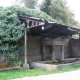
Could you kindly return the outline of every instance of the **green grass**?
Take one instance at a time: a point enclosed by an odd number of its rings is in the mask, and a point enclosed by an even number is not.
[[[52,72],[53,71],[41,70],[29,70],[25,71],[21,70],[19,71],[7,72],[0,72],[0,80],[7,80],[15,78],[19,78],[27,76],[35,76],[42,75],[51,74]]]
[[[59,70],[62,71],[70,71],[78,69],[80,69],[80,63],[78,64],[77,64],[70,66],[63,67]]]
[[[58,73],[63,72],[70,71],[78,69],[80,69],[80,64],[77,64],[73,66],[62,67],[61,69],[57,70],[53,70],[49,71],[45,70],[38,70],[32,69],[34,70],[30,70],[22,71],[24,70],[15,71],[9,72],[11,71],[7,72],[0,72],[0,80],[9,80],[15,78],[19,78],[27,76],[32,76],[45,75],[54,73]]]

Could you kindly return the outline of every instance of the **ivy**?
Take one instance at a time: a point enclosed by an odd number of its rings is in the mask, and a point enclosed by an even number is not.
[[[15,54],[14,55],[17,53],[18,54],[17,52],[18,48],[17,44],[18,40],[20,40],[22,37],[24,33],[23,32],[25,25],[23,24],[21,24],[21,22],[18,18],[18,17],[17,13],[12,13],[12,11],[11,10],[0,7],[0,54],[4,54],[6,61],[6,62],[10,62],[8,60],[11,60],[13,58],[15,58],[10,56],[9,55]],[[8,57],[10,58],[11,59],[8,59]],[[8,56],[7,58],[7,54]]]
[[[25,25],[24,23],[22,24],[18,17],[19,15],[26,16],[34,17],[38,18],[42,18],[50,21],[54,21],[52,18],[45,13],[40,11],[37,11],[33,9],[28,9],[23,7],[17,6],[10,6],[12,7],[8,7],[6,8],[0,7],[0,53],[3,54],[9,55],[10,54],[10,58],[14,58],[11,56],[11,54],[16,54],[18,50],[18,45],[17,44],[19,40],[23,37],[24,33],[24,30],[23,32]],[[30,30],[26,31],[29,32],[29,31]],[[7,58],[6,59],[7,61]]]

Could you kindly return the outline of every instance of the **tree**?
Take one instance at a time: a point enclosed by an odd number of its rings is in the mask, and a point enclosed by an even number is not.
[[[68,18],[67,16],[68,20],[67,18],[67,24],[69,24],[71,26],[76,26],[78,22],[74,19],[74,13],[73,15],[72,11],[68,10],[67,14]]]
[[[41,6],[40,10],[43,11],[49,15],[49,11],[50,11],[49,7],[51,3],[52,0],[44,0],[43,4]]]
[[[74,20],[74,16],[72,12],[69,8],[68,6],[67,8],[67,4],[66,0],[48,0],[49,1],[50,1],[48,5],[46,4],[43,4],[46,3],[47,3],[47,0],[46,0],[43,2],[45,3],[41,4],[44,6],[41,6],[41,10],[45,12],[49,15],[54,19],[55,19],[60,22],[67,25],[75,25],[76,23],[75,18]],[[47,6],[47,7],[46,8],[46,6]]]
[[[37,8],[36,7],[36,2],[38,1],[34,0],[15,0],[19,2],[19,4],[23,3],[25,7],[33,9]]]
[[[9,11],[10,9],[12,13],[16,13],[18,15],[27,16],[32,17],[45,19],[46,20],[55,22],[55,20],[51,17],[45,13],[44,12],[33,9],[31,9],[24,7],[16,6],[15,6],[8,7]]]
[[[36,6],[36,0],[25,0],[23,1],[25,5],[27,8],[32,8],[33,10]]]
[[[67,15],[65,11],[65,7],[63,3],[63,2],[60,1],[60,0],[56,0],[52,2],[50,6],[50,9],[49,14],[52,18],[56,19],[61,22],[63,23],[67,23]]]
[[[76,26],[79,30],[80,28],[80,23],[77,23]]]
[[[15,12],[13,14],[11,10],[3,8],[0,8],[0,54],[3,54],[4,55],[6,60],[5,59],[6,63],[9,63],[11,60],[14,65],[14,61],[17,60],[18,56],[17,58],[18,52],[18,48],[17,43],[20,38],[21,40],[21,36],[22,37],[24,33],[23,34],[24,26],[26,25],[22,24],[21,25],[20,19],[19,21],[18,17]]]

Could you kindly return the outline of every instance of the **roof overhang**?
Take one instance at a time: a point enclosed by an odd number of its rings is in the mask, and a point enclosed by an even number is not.
[[[80,29],[75,28],[61,24],[56,23],[52,22],[49,22],[43,19],[36,18],[24,16],[19,16],[19,19],[24,22],[27,23],[28,19],[30,22],[30,20],[34,22],[43,22],[43,24],[39,24],[34,26],[32,26],[28,29],[30,29],[30,34],[34,36],[42,36],[54,38],[58,36],[73,36],[71,35],[80,33]],[[27,25],[26,26],[27,28]]]

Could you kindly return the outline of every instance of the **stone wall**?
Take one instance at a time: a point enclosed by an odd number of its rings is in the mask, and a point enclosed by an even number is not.
[[[27,54],[28,52],[27,58],[28,56],[28,62],[36,61],[40,61],[41,59],[41,37],[28,37],[28,42],[27,40],[28,44],[28,51]],[[80,39],[70,39],[70,42],[68,38],[65,39],[64,53],[64,57],[67,58],[71,58],[69,57],[76,58],[78,57],[79,59],[80,55]],[[61,51],[61,47],[59,46],[55,46],[56,50],[55,48],[56,52],[56,59],[59,59],[57,58],[61,59],[62,58],[61,54],[62,56]],[[46,51],[47,55],[46,56],[48,60],[48,58],[51,59],[52,55],[52,47],[50,46],[46,46]],[[20,57],[21,60],[24,61],[24,51],[23,50],[19,51],[21,52]],[[23,43],[24,45],[24,40]]]
[[[47,60],[50,59],[48,60],[52,59],[52,46],[49,45],[48,47],[46,44],[45,48],[46,52],[46,58]]]
[[[27,46],[28,50],[28,53],[27,51],[28,54],[27,53],[28,60],[28,62],[39,61],[41,60],[41,37],[28,37],[28,42],[27,40],[28,44],[28,48]],[[80,39],[70,39],[70,40],[69,42],[69,38],[66,38],[64,42],[65,43],[64,50],[64,58],[71,58],[69,57],[76,58],[80,58]],[[61,51],[61,47],[59,46],[55,46],[56,50],[56,59],[59,59],[57,58],[61,59],[62,58],[61,54],[62,56]],[[49,58],[50,60],[52,56],[51,52],[52,53],[51,49],[52,51],[52,47],[50,46],[46,46],[47,58],[48,59]],[[24,61],[24,51],[22,50],[20,50],[21,54],[20,52],[20,60]],[[24,44],[24,42],[22,39],[22,44]],[[1,62],[2,57],[0,60]]]
[[[28,52],[27,56],[28,58],[28,62],[34,61],[38,61],[41,60],[41,54],[40,56],[41,50],[41,37],[28,37],[27,46],[28,44],[27,50],[28,48],[27,54]],[[22,51],[20,55],[21,60],[24,61],[24,51]]]
[[[69,48],[69,41],[70,39],[69,38],[65,38],[64,40],[63,38],[64,44],[64,57],[65,59],[70,57]],[[55,51],[56,55],[55,53],[56,59],[62,59],[62,50],[60,45],[56,45],[55,47]]]
[[[61,46],[60,45],[56,45],[55,48],[55,59],[62,59],[62,57]]]
[[[80,39],[71,39],[69,42],[70,55],[70,57],[75,58],[80,58]]]
[[[66,38],[65,41],[64,52],[64,58],[70,58],[69,44],[70,38]]]
[[[54,40],[49,38],[45,38],[43,41],[43,45],[45,45],[46,51],[46,57],[51,57],[50,58],[52,57],[52,49],[49,48],[52,48],[52,46],[55,46],[55,59],[62,59],[62,45],[64,45],[64,58],[69,58],[70,57],[69,50],[69,42],[70,38],[68,37],[59,38],[61,37],[54,39]],[[46,58],[46,59],[47,59],[48,58]]]

